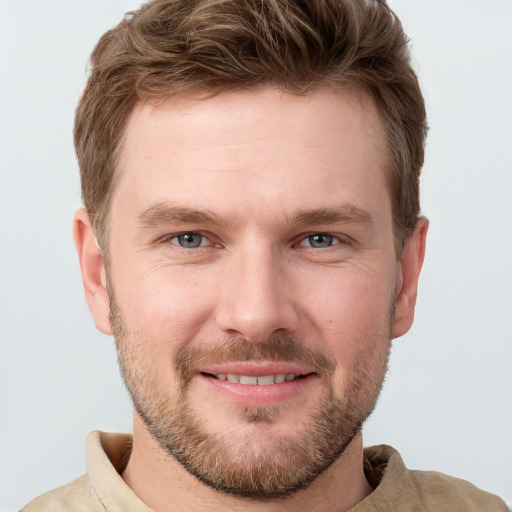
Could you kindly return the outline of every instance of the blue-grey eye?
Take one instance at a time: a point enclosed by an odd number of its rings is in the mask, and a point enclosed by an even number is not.
[[[310,246],[314,248],[324,248],[331,247],[333,244],[335,239],[332,235],[324,234],[316,234],[308,237],[307,236],[307,240]]]
[[[205,244],[206,239],[203,235],[196,233],[184,233],[186,234],[177,235],[172,239],[176,241],[175,243],[180,246],[184,248],[188,248],[192,249],[200,247]]]

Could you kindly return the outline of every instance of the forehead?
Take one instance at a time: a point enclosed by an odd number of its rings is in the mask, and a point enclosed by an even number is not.
[[[156,104],[139,104],[132,114],[127,127],[121,157],[120,174],[112,199],[130,196],[130,209],[146,208],[149,203],[180,202],[194,208],[244,209],[276,215],[297,208],[317,208],[322,201],[372,202],[378,196],[387,195],[385,171],[387,166],[385,135],[375,106],[370,98],[361,91],[324,89],[302,96],[291,95],[269,87],[243,92],[225,92],[209,98],[202,98],[197,94],[184,94]]]

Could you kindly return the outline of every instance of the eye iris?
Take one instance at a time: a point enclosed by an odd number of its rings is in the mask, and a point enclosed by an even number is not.
[[[332,245],[333,241],[333,237],[329,235],[323,234],[317,234],[309,237],[308,238],[309,244],[310,242],[311,247],[318,248],[324,248],[329,247]]]
[[[201,246],[202,240],[202,236],[196,233],[186,233],[188,234],[178,235],[178,241],[179,245],[185,248],[196,248]]]

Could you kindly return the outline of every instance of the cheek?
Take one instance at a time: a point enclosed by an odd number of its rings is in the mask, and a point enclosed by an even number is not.
[[[339,391],[346,388],[355,371],[363,365],[368,366],[367,371],[375,371],[386,362],[391,338],[391,321],[394,291],[392,276],[386,280],[382,279],[382,274],[368,272],[364,274],[356,272],[346,272],[337,279],[332,278],[319,287],[317,283],[309,292],[309,307],[306,311],[308,322],[338,362],[337,379]]]
[[[385,280],[379,271],[367,270],[363,273],[357,269],[341,269],[337,272],[332,272],[321,279],[312,280],[303,286],[303,306],[305,310],[305,314],[316,328],[334,338],[358,337],[366,337],[371,333],[377,335],[388,334],[390,311],[392,307],[394,292],[394,282],[391,273]]]
[[[202,334],[210,317],[215,298],[212,294],[213,288],[207,277],[180,269],[162,267],[139,273],[132,269],[129,279],[123,280],[120,271],[114,279],[114,290],[116,301],[122,315],[127,331],[132,339],[142,341],[151,352],[158,365],[160,357],[165,361],[172,360],[180,348]]]

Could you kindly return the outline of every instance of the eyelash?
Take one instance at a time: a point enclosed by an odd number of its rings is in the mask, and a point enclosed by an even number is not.
[[[301,247],[308,247],[314,249],[327,249],[333,246],[342,244],[347,241],[338,236],[334,235],[328,233],[319,232],[313,233],[303,237],[297,245]],[[326,247],[315,247],[312,245],[313,241],[311,240],[315,238],[326,238],[331,243]],[[309,241],[309,245],[304,245],[305,241]],[[321,241],[317,242],[321,244]]]
[[[170,243],[182,249],[186,250],[197,249],[205,247],[207,245],[203,245],[203,241],[208,241],[212,243],[209,237],[203,233],[192,231],[178,233],[167,236],[161,241],[165,243]],[[178,243],[174,243],[173,240],[177,240],[181,237],[185,237],[188,236],[194,236],[201,237],[201,241],[199,245],[195,247],[185,247]]]

